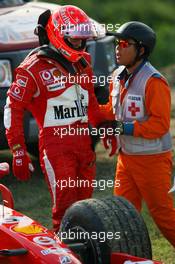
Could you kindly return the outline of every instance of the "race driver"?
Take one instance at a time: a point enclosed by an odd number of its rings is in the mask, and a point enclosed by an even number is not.
[[[39,22],[36,32],[39,36],[40,44],[44,44],[43,46],[29,54],[16,70],[15,75],[15,79],[8,92],[7,102],[5,107],[4,120],[8,142],[13,154],[13,173],[20,180],[28,180],[33,169],[32,163],[28,155],[24,139],[23,128],[23,115],[25,110],[30,111],[36,120],[39,128],[39,141],[40,161],[49,189],[52,199],[52,206],[53,224],[55,232],[59,229],[60,223],[66,209],[75,201],[91,197],[93,189],[91,183],[95,176],[95,154],[92,148],[92,143],[88,131],[88,123],[95,127],[99,125],[103,120],[94,92],[91,80],[92,76],[92,71],[90,63],[90,55],[85,52],[86,40],[95,37],[95,31],[89,18],[82,10],[74,6],[66,5],[59,8],[51,14],[49,10],[43,13],[39,18]],[[86,184],[79,186],[78,181],[85,181]],[[70,180],[74,181],[69,187]],[[85,76],[87,78],[79,78]]]
[[[171,138],[169,131],[170,127],[170,112],[171,108],[170,89],[166,80],[149,62],[148,58],[154,48],[156,41],[156,34],[151,28],[143,23],[135,21],[131,21],[123,24],[115,34],[117,39],[116,54],[116,58],[117,62],[120,66],[113,72],[113,81],[110,87],[110,95],[109,104],[100,107],[102,111],[108,118],[117,120],[112,122],[113,128],[120,130],[119,142],[120,146],[116,171],[116,178],[121,186],[114,189],[114,194],[123,196],[135,205],[138,210],[141,211],[143,199],[146,203],[150,213],[158,227],[171,244],[175,247],[175,209],[173,206],[173,199],[172,195],[168,193],[171,185],[171,177],[172,173]]]

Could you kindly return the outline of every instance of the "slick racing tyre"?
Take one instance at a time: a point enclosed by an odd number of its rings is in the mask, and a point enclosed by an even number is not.
[[[152,255],[151,244],[146,226],[140,214],[136,210],[133,205],[123,198],[121,197],[108,197],[101,199],[88,199],[74,203],[70,208],[68,208],[63,218],[59,232],[59,236],[63,242],[70,245],[74,243],[82,243],[84,246],[84,251],[80,252],[79,253],[82,263],[87,264],[91,263],[96,264],[110,264],[110,256],[112,251],[126,253],[136,256],[151,259]]]

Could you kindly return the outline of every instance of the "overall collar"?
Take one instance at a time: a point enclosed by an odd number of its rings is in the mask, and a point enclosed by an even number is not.
[[[125,67],[124,70],[119,74],[118,78],[123,84],[124,82],[125,88],[128,88],[131,83],[136,75],[145,64],[147,61],[148,60],[144,60],[141,64],[139,64],[137,68],[133,71],[133,73],[128,74],[127,70]]]

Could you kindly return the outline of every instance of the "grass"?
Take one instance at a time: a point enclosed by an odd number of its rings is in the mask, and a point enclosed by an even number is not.
[[[15,179],[11,174],[5,178],[0,181],[8,186],[12,192],[14,196],[15,200],[15,209],[22,212],[32,218],[38,221],[44,225],[48,228],[52,228],[51,215],[51,206],[49,193],[47,189],[47,185],[45,183],[43,174],[42,174],[37,160],[33,158],[33,162],[35,167],[35,172],[32,178],[27,182],[20,182]],[[175,251],[165,238],[162,236],[152,220],[146,207],[144,206],[142,214],[148,228],[152,244],[153,252],[153,259],[162,261],[166,264],[175,264]],[[109,158],[107,153],[104,150],[100,143],[97,147],[97,180],[102,179],[106,180],[114,178],[116,161],[115,158]],[[173,145],[175,148],[175,89],[172,92],[172,110],[171,127],[171,131],[173,138]],[[94,190],[94,197],[101,197],[107,195],[112,194],[112,188],[107,188],[104,190],[99,190],[99,188]],[[2,151],[0,154],[0,161],[7,161],[11,164],[11,156],[8,151]]]

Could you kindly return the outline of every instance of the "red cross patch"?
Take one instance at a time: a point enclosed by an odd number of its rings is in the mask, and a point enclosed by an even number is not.
[[[132,105],[128,106],[128,110],[131,114],[131,116],[135,117],[138,111],[139,113],[140,111],[140,107],[136,106],[135,102],[131,102],[131,104]]]

